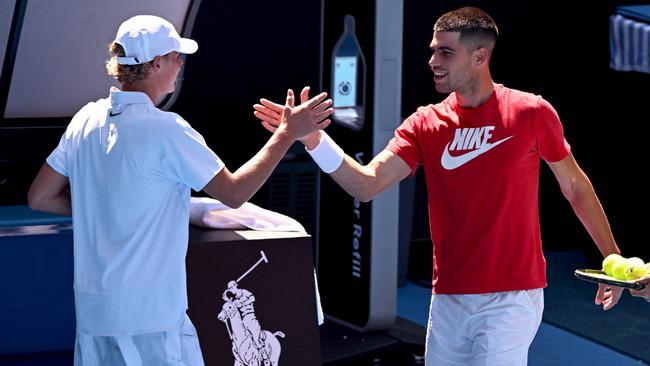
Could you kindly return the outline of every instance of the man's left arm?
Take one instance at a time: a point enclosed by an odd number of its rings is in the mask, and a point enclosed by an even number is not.
[[[607,218],[600,202],[589,179],[579,166],[570,152],[565,158],[557,162],[548,163],[556,178],[564,195],[571,205],[575,213],[599,249],[603,257],[613,253],[621,254],[616,244]],[[595,301],[598,306],[602,304],[604,310],[610,309],[619,301],[623,288],[613,287],[609,289],[606,285],[600,284]]]
[[[33,182],[28,193],[28,203],[30,208],[34,210],[47,212],[62,215],[71,216],[72,212],[69,185],[69,181],[67,177],[59,173],[45,162]]]

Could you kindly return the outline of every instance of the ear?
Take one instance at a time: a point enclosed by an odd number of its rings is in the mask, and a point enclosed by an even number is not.
[[[476,65],[479,66],[488,62],[489,58],[489,53],[487,48],[485,47],[480,47],[474,51],[474,60]]]
[[[160,69],[160,65],[162,57],[163,56],[156,56],[151,62],[152,65],[154,69]]]

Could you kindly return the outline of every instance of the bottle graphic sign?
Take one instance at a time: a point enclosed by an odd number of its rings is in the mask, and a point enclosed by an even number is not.
[[[335,57],[334,80],[334,90],[333,107],[335,108],[348,107],[354,107],[356,104],[357,90],[357,56],[340,56]]]
[[[353,130],[360,131],[364,124],[365,108],[365,60],[359,43],[355,33],[355,18],[349,14],[344,17],[343,32],[336,43],[332,53],[332,64],[331,93],[333,97],[334,121]]]

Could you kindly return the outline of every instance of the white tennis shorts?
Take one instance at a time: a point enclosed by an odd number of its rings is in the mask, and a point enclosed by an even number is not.
[[[204,366],[202,355],[196,330],[186,314],[185,319],[178,327],[165,331],[148,333],[129,336],[93,336],[77,332],[76,339],[74,361],[74,366]]]
[[[541,323],[544,304],[543,289],[539,289],[482,294],[460,295],[450,295],[434,294],[431,300],[426,345],[426,366],[527,366],[528,349]]]

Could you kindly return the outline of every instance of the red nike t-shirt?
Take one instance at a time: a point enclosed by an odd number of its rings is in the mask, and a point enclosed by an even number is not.
[[[542,253],[538,208],[538,194],[540,158],[550,162],[560,161],[570,153],[570,147],[564,138],[562,125],[553,107],[541,97],[495,84],[495,89],[489,100],[477,108],[463,108],[459,106],[453,93],[441,103],[418,108],[396,131],[387,148],[402,158],[415,171],[421,164],[424,170],[428,194],[430,232],[434,247],[433,293],[445,294],[475,294],[546,287],[545,260]]]

